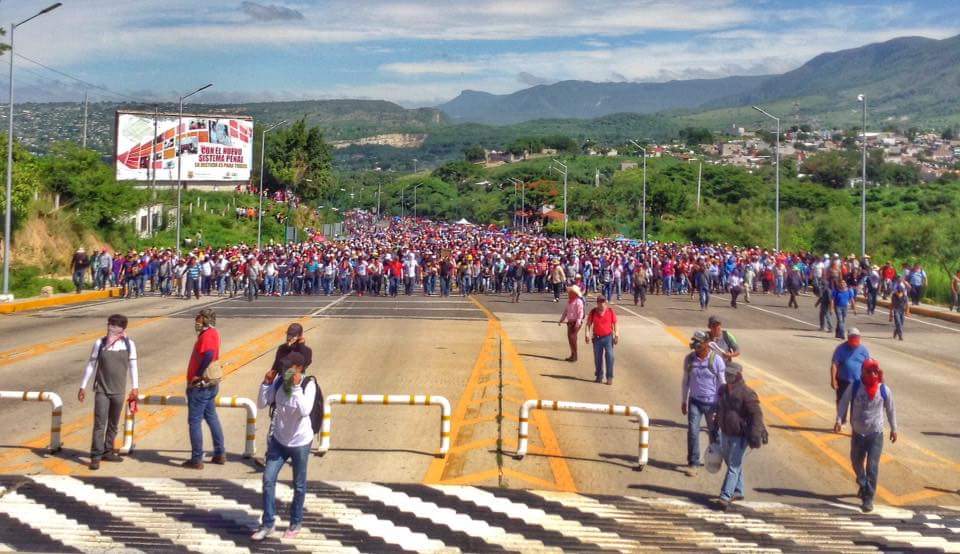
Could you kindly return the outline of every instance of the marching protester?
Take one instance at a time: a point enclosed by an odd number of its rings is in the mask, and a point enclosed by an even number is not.
[[[889,321],[894,323],[893,337],[903,341],[903,330],[905,317],[910,315],[910,305],[908,297],[904,287],[898,284],[894,288],[893,292],[890,298],[889,317]]]
[[[841,398],[851,384],[859,381],[863,363],[871,357],[867,349],[862,343],[859,329],[851,327],[847,340],[836,347],[832,357],[830,372],[831,386],[836,392],[836,403],[839,408]],[[842,422],[846,422],[846,416],[844,412]]]
[[[607,298],[601,295],[596,298],[597,306],[590,311],[586,325],[586,344],[593,344],[595,368],[595,382],[600,384],[604,379],[604,362],[606,367],[606,385],[612,385],[614,369],[614,346],[619,342],[619,332],[617,326],[617,318],[612,308],[608,306]]]
[[[744,459],[749,449],[757,449],[768,442],[768,435],[764,424],[762,411],[757,393],[745,384],[742,373],[742,367],[736,363],[730,363],[725,367],[724,374],[725,383],[721,388],[718,404],[718,425],[720,430],[721,454],[727,466],[727,470],[722,484],[718,502],[720,508],[725,511],[731,503],[744,498]]]
[[[84,277],[87,269],[90,265],[90,260],[83,247],[79,247],[76,251],[71,260],[71,270],[73,274],[73,282],[77,294],[83,291]]]
[[[573,285],[567,288],[568,296],[568,302],[562,315],[558,325],[567,324],[567,335],[570,351],[570,356],[564,361],[572,362],[576,362],[578,358],[578,339],[579,333],[584,321],[584,314],[585,310],[583,296],[579,286]]]
[[[98,470],[101,460],[111,462],[120,462],[124,459],[113,449],[120,417],[125,402],[138,398],[139,390],[137,353],[134,341],[125,335],[128,322],[126,315],[114,314],[107,318],[107,332],[105,336],[96,340],[85,368],[78,393],[78,400],[83,403],[86,396],[85,390],[91,378],[94,378],[94,422],[89,469]],[[129,395],[125,396],[128,374],[132,389]]]
[[[845,339],[846,319],[849,308],[856,315],[856,291],[849,288],[846,281],[841,280],[839,283],[839,288],[833,291],[832,295],[832,299],[836,321],[836,326],[835,337],[841,339]]]
[[[292,352],[280,361],[279,368],[271,368],[265,375],[258,394],[258,405],[261,410],[274,405],[271,428],[262,481],[263,514],[260,526],[250,538],[255,541],[260,541],[275,534],[276,510],[275,492],[278,475],[288,459],[292,467],[294,493],[291,505],[289,526],[282,537],[289,539],[296,537],[300,532],[303,519],[308,464],[311,446],[315,433],[311,416],[314,411],[320,391],[315,378],[304,376],[306,361],[303,355],[298,352]]]
[[[833,327],[832,321],[830,313],[833,308],[833,293],[829,286],[828,287],[825,282],[817,288],[818,297],[814,305],[815,307],[819,307],[819,331],[833,332]]]
[[[722,328],[722,322],[718,316],[713,315],[708,318],[708,329],[709,341],[715,345],[719,351],[723,353],[724,362],[728,363],[740,355],[740,349],[737,341],[733,334]]]
[[[304,330],[301,324],[297,323],[289,324],[287,329],[285,342],[278,346],[275,356],[275,359],[272,367],[274,371],[279,371],[281,361],[292,353],[298,353],[304,358],[303,369],[307,370],[312,363],[312,349],[305,344]]]
[[[220,372],[218,363],[220,347],[220,336],[216,326],[216,314],[212,308],[205,308],[200,310],[195,319],[195,330],[198,336],[189,360],[187,375],[188,424],[191,447],[191,457],[181,465],[186,468],[203,469],[203,436],[201,422],[205,420],[209,427],[214,446],[211,462],[222,466],[225,462],[225,449],[222,428],[216,411],[215,400],[219,391]]]
[[[685,358],[683,364],[683,376],[681,386],[681,412],[688,417],[687,440],[687,458],[688,466],[686,472],[688,476],[695,476],[702,465],[700,456],[699,439],[701,421],[704,417],[707,422],[709,440],[711,444],[719,441],[716,423],[716,413],[725,364],[723,358],[710,348],[710,338],[705,331],[696,331],[691,339],[689,346],[691,351]]]
[[[875,359],[868,359],[863,364],[861,380],[846,390],[840,400],[834,430],[837,434],[842,431],[843,419],[849,407],[852,431],[851,438],[851,460],[859,489],[857,495],[862,501],[861,510],[867,514],[873,510],[884,438],[884,413],[890,426],[890,441],[894,444],[897,440],[897,430],[896,413],[892,391],[884,382],[883,372]]]

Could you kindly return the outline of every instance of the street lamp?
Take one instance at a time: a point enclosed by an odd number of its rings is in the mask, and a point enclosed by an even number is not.
[[[177,176],[177,215],[176,238],[176,250],[179,254],[181,242],[181,227],[182,223],[181,208],[182,184],[181,141],[182,143],[182,120],[183,104],[184,100],[204,90],[213,86],[212,83],[204,86],[188,94],[179,97],[179,102],[178,123],[176,132],[177,142],[176,140],[177,150],[177,165],[178,169]]]
[[[567,240],[567,229],[568,225],[567,206],[568,171],[568,167],[558,160],[554,159],[553,163],[557,164],[561,169],[553,166],[550,167],[559,174],[563,175],[564,180],[563,183],[563,200],[564,228],[564,240]]]
[[[525,200],[525,183],[519,179],[511,178],[507,179],[514,183],[515,187],[519,187],[520,192],[521,208],[521,229],[526,229],[526,223]]]
[[[14,36],[16,28],[25,24],[35,18],[50,12],[60,7],[62,3],[58,2],[47,7],[33,15],[19,22],[10,24],[9,61],[9,93],[7,163],[4,230],[3,286],[3,297],[9,297],[9,275],[11,252],[12,200],[12,189],[14,110]]]
[[[642,158],[642,221],[642,239],[645,245],[647,241],[646,228],[646,218],[647,210],[646,206],[647,186],[647,168],[646,159],[647,157],[646,146],[642,146],[635,140],[630,140],[631,143],[641,150]]]
[[[867,104],[865,94],[859,94],[857,98],[862,105],[862,180],[861,203],[861,261],[865,258],[866,254],[866,178],[867,148],[866,125],[866,114]]]
[[[259,195],[258,220],[257,249],[261,249],[262,225],[263,197],[264,189],[264,164],[266,144],[265,139],[267,133],[276,128],[287,123],[287,120],[283,120],[262,131],[260,170],[259,187],[258,191]]]
[[[419,183],[413,187],[414,198],[413,211],[413,216],[415,220],[417,216],[417,190],[421,185],[422,187],[422,183]]]
[[[775,160],[776,168],[775,179],[776,183],[775,202],[775,250],[780,252],[780,119],[770,114],[756,105],[751,107],[767,117],[776,121],[777,128],[776,137],[776,149]]]

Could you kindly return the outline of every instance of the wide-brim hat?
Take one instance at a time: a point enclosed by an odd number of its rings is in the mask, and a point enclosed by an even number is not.
[[[567,288],[567,292],[576,294],[578,297],[582,298],[583,294],[579,286],[577,285],[572,285]]]

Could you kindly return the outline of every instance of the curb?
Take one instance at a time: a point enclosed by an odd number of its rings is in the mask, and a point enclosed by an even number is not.
[[[932,308],[921,306],[915,306],[911,305],[910,310],[911,314],[932,318],[955,323],[960,323],[960,313],[948,312]],[[890,301],[878,298],[877,305],[886,308],[890,308]],[[866,303],[866,298],[862,296],[858,296],[856,301]]]
[[[116,297],[120,296],[120,288],[111,288],[100,291],[90,291],[77,294],[66,293],[45,298],[34,297],[21,300],[16,300],[12,302],[0,304],[0,314],[7,314],[56,306],[73,304]]]

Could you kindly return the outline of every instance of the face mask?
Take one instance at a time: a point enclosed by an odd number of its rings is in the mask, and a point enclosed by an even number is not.
[[[861,344],[861,337],[857,336],[852,337],[848,338],[848,343],[851,347],[855,348],[860,346]]]
[[[120,336],[124,333],[124,328],[114,325],[108,325],[108,338],[113,339]]]

